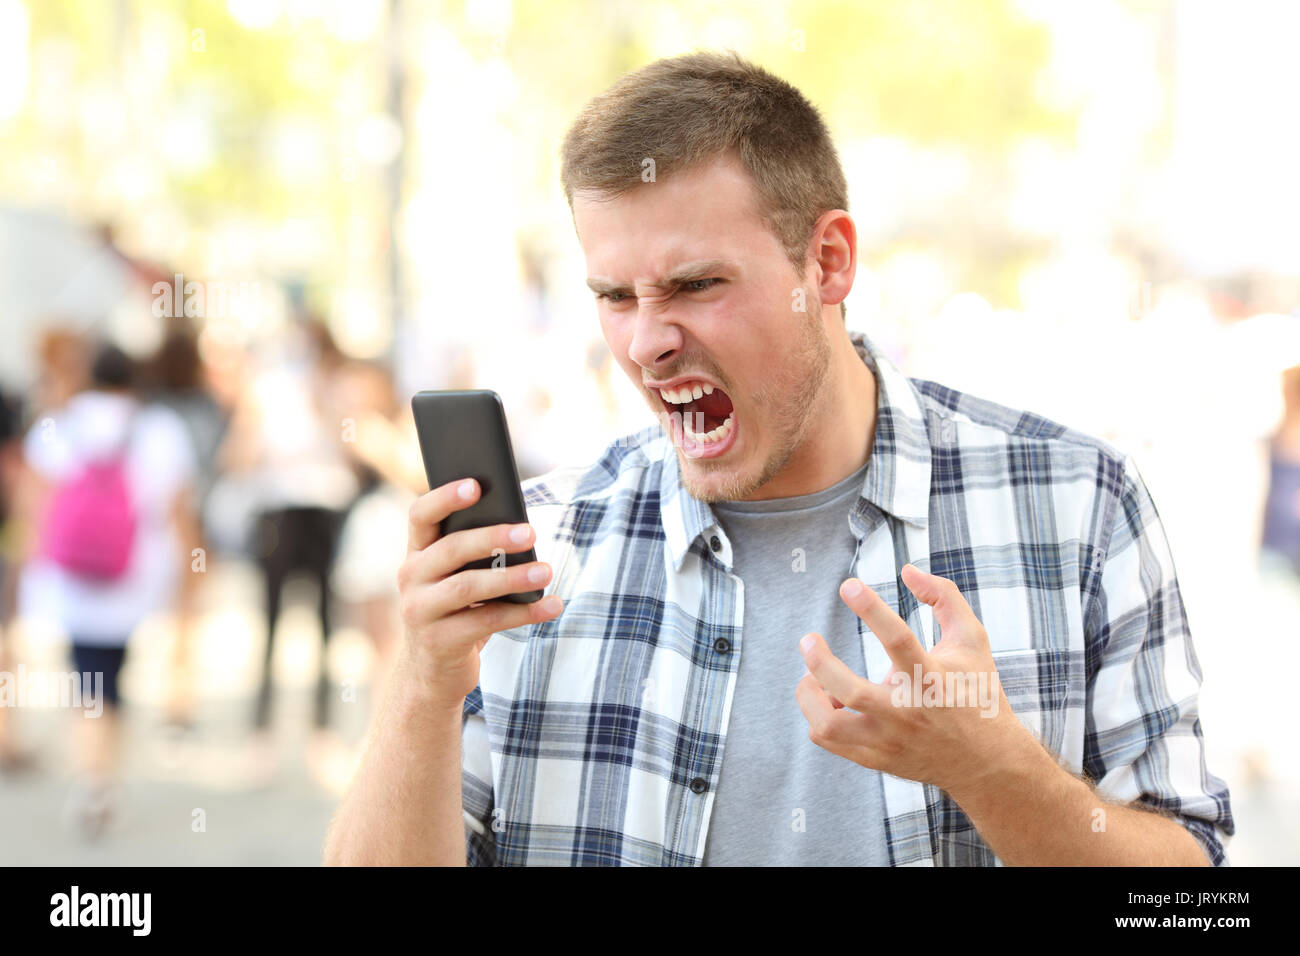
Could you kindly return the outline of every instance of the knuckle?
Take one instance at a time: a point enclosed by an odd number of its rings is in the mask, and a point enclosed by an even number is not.
[[[491,527],[490,534],[489,546],[496,548],[509,549],[513,543],[510,539],[510,534],[513,526],[508,524],[502,524]]]
[[[413,569],[409,558],[402,561],[398,568],[396,575],[396,581],[399,591],[405,591],[409,586],[412,580]]]
[[[408,508],[408,516],[409,522],[413,525],[422,525],[424,521],[424,503],[427,496],[420,496],[415,499]]]
[[[422,624],[427,603],[414,593],[407,593],[402,595],[400,602],[401,619],[409,630],[415,630]]]
[[[507,602],[495,601],[485,606],[485,612],[483,616],[484,630],[490,633],[494,633],[504,628],[509,620],[511,609]]]
[[[463,572],[452,576],[447,582],[451,596],[458,605],[465,605],[471,603],[474,590],[474,584],[473,577],[468,573]]]
[[[453,570],[465,563],[461,557],[461,540],[458,533],[438,539],[433,546],[438,556],[438,563],[449,570]]]

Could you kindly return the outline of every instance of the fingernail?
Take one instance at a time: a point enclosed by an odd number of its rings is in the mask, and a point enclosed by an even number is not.
[[[812,650],[815,642],[813,636],[810,634],[803,637],[800,642],[801,649],[806,653]]]
[[[842,594],[846,597],[850,598],[855,597],[862,592],[863,588],[862,584],[856,579],[850,579],[842,585]]]
[[[530,528],[527,524],[514,526],[509,534],[510,539],[513,543],[522,544],[528,540],[530,533]]]
[[[461,483],[458,488],[458,495],[463,499],[468,500],[473,497],[475,489],[475,482],[471,479]]]
[[[553,614],[559,612],[562,606],[562,600],[555,596],[548,596],[540,602],[542,611],[547,614]]]
[[[536,565],[527,571],[527,576],[530,582],[535,583],[541,583],[548,579],[550,573],[548,568],[542,565]]]

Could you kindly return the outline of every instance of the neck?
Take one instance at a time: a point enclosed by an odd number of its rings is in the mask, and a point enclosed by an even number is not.
[[[745,500],[756,501],[813,494],[840,482],[864,466],[868,460],[874,441],[878,397],[876,378],[856,352],[844,327],[832,331],[832,359],[813,419],[813,426],[799,450],[792,455],[782,472]]]

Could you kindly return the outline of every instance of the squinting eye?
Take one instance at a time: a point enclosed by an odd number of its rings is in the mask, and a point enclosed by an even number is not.
[[[617,292],[619,293],[598,293],[596,297],[598,301],[602,299],[615,303],[622,302],[626,296],[626,293]]]
[[[686,284],[688,289],[695,292],[706,291],[714,284],[723,281],[718,278],[707,278],[702,279],[692,280]],[[702,287],[698,287],[698,283],[708,283]]]

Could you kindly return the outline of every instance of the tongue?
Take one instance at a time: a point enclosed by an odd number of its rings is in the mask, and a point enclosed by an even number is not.
[[[694,401],[691,406],[691,410],[721,421],[726,419],[733,409],[733,404],[725,392],[715,388],[713,392],[705,395],[701,398]]]
[[[704,433],[712,430],[722,424],[733,410],[733,405],[727,394],[716,388],[713,392],[682,406],[684,421],[693,431]]]

